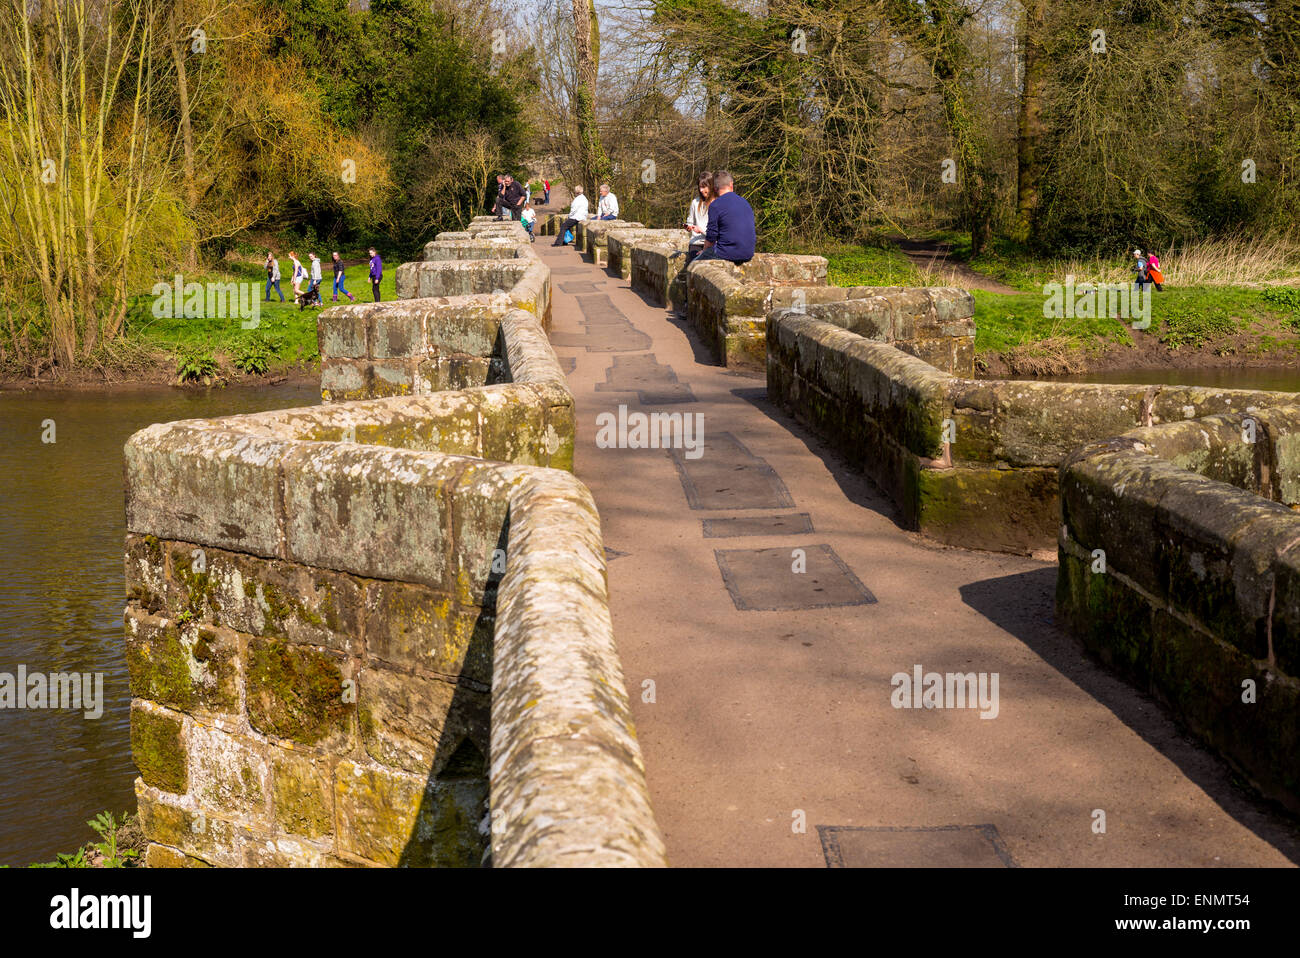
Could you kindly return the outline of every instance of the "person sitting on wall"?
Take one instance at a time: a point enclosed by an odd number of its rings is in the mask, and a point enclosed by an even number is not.
[[[714,198],[708,207],[708,222],[703,250],[694,258],[694,262],[712,259],[720,259],[741,265],[752,259],[756,246],[756,228],[754,212],[747,201],[734,192],[734,179],[726,170],[715,173],[713,180]]]
[[[692,198],[686,219],[683,226],[691,235],[684,263],[688,264],[695,259],[704,248],[709,218],[708,211],[710,203],[714,197],[712,184],[713,180],[712,174],[706,171],[700,174],[697,186],[697,194]]]
[[[601,220],[613,220],[618,218],[619,208],[617,197],[610,190],[608,183],[599,185],[599,196],[596,219]]]
[[[581,185],[576,185],[574,189],[574,193],[568,217],[562,223],[554,245],[561,246],[566,246],[572,241],[571,230],[579,223],[588,219],[589,213],[589,204]]]

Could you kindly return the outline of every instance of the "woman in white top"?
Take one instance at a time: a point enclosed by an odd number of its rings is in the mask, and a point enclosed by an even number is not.
[[[698,181],[697,195],[691,201],[687,218],[683,225],[691,234],[686,261],[688,263],[703,250],[708,226],[708,208],[714,196],[712,184],[712,175],[708,172],[703,172]]]
[[[295,252],[290,251],[289,256],[293,264],[293,270],[291,276],[291,282],[293,290],[296,295],[301,295],[302,291],[301,284],[307,276],[307,272],[297,257]]]

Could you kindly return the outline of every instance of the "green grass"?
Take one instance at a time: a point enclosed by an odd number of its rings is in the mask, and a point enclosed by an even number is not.
[[[1081,348],[1092,348],[1109,343],[1130,343],[1131,339],[1128,328],[1122,321],[1109,318],[1053,318],[1044,316],[1044,296],[1040,293],[1003,294],[974,290],[976,335],[975,348],[978,353],[990,352],[997,353],[1048,339],[1062,339]]]
[[[1274,334],[1278,325],[1284,330],[1300,331],[1300,290],[1218,287],[1168,288],[1153,296],[1151,332],[1172,352],[1185,347],[1197,348],[1245,332],[1257,334],[1262,347],[1281,344]],[[976,351],[994,353],[1056,337],[1080,348],[1094,348],[1110,342],[1132,342],[1128,321],[1109,318],[1053,318],[1043,317],[1044,297],[1041,291],[1010,294],[995,294],[976,290],[972,294],[975,300]]]
[[[153,312],[155,298],[151,291],[134,296],[128,309],[126,337],[173,355],[181,378],[199,380],[215,374],[216,357],[220,354],[239,371],[252,375],[271,374],[319,360],[316,325],[319,308],[300,309],[294,304],[287,257],[280,258],[283,277],[281,287],[287,300],[281,305],[273,290],[271,302],[262,302],[265,286],[265,270],[260,264],[236,263],[226,272],[183,276],[186,283],[256,282],[260,307],[259,324],[255,329],[245,330],[239,317],[158,318]],[[373,301],[366,263],[345,269],[346,287],[359,303]],[[395,265],[386,264],[380,294],[384,302],[396,299],[394,282]],[[322,299],[325,308],[331,307],[332,279],[328,264],[323,262]]]
[[[893,245],[880,246],[847,244],[787,245],[773,252],[825,256],[828,261],[828,278],[831,286],[916,286],[925,284],[924,278],[902,251]]]

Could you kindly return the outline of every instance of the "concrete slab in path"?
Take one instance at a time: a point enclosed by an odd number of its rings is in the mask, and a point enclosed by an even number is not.
[[[675,866],[957,865],[961,866],[1282,865],[1300,859],[1295,824],[1234,787],[1225,765],[1184,736],[1161,708],[1084,656],[1051,622],[1055,564],[1017,557],[942,548],[899,529],[889,505],[811,436],[765,401],[764,383],[696,360],[708,354],[680,322],[631,291],[628,283],[580,260],[574,250],[538,245],[540,255],[570,278],[604,282],[598,295],[554,291],[554,342],[561,358],[579,358],[568,377],[578,400],[576,472],[595,494],[612,560],[608,568],[614,626],[646,764],[652,800]],[[737,607],[715,554],[729,550],[783,550],[783,564],[766,570],[771,586],[745,586],[759,600],[797,589],[790,550],[805,547],[812,572],[814,548],[825,547],[877,601],[778,610]],[[623,404],[629,412],[701,412],[706,446],[698,460],[656,449],[598,448],[596,416]],[[998,709],[899,707],[897,676],[911,674],[928,672],[998,676]],[[616,358],[651,353],[697,401],[659,407],[642,403],[635,392],[605,391]],[[761,521],[805,513],[816,532],[793,538],[784,523],[765,531]]]

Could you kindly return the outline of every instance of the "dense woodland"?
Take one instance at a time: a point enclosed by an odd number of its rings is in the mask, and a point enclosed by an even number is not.
[[[517,165],[531,133],[521,120],[534,87],[522,44],[494,56],[490,23],[502,22],[489,6],[450,0],[371,0],[368,10],[350,9],[347,0],[0,0],[0,229],[0,362],[33,372],[96,361],[121,338],[130,297],[177,270],[193,273],[216,261],[251,231],[298,229],[339,242],[384,237],[386,248],[404,248],[477,212],[489,172]]]
[[[628,217],[656,225],[679,223],[697,172],[728,167],[758,213],[761,243],[768,248],[791,241],[878,243],[883,236],[943,228],[964,230],[974,252],[1008,242],[1028,255],[1073,255],[1226,236],[1290,244],[1300,205],[1300,1],[1108,0],[541,0],[521,6],[449,0],[0,0],[0,364],[39,373],[99,361],[124,335],[130,298],[176,270],[203,271],[253,235],[299,230],[343,244],[375,241],[403,251],[480,211],[493,173],[557,169],[568,184],[612,182]]]

